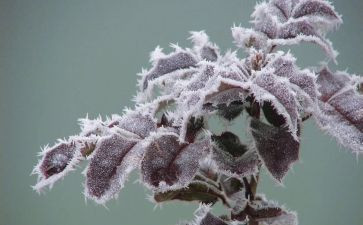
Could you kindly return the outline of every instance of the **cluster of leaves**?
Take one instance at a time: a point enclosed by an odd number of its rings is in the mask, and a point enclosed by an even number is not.
[[[257,194],[256,189],[260,168],[265,167],[274,180],[280,183],[294,163],[299,160],[300,133],[302,122],[312,117],[323,130],[335,137],[339,142],[357,154],[363,152],[363,113],[362,78],[342,72],[331,72],[326,66],[319,71],[298,68],[292,54],[275,50],[280,46],[311,42],[320,46],[331,60],[335,61],[336,53],[325,34],[343,22],[330,3],[324,0],[271,0],[257,5],[253,14],[252,28],[232,27],[232,33],[236,46],[245,50],[248,57],[239,60],[235,51],[222,54],[217,46],[211,42],[204,32],[191,32],[193,47],[184,49],[172,44],[174,51],[165,55],[159,46],[151,54],[152,68],[141,72],[135,110],[126,109],[122,116],[114,115],[104,121],[100,118],[93,120],[81,119],[81,134],[59,141],[55,146],[43,148],[39,162],[33,171],[40,176],[34,188],[38,191],[53,184],[75,168],[81,160],[90,160],[89,164],[85,170],[85,196],[101,204],[117,196],[131,171],[139,169],[142,183],[153,192],[155,203],[173,200],[196,201],[203,203],[197,212],[197,218],[191,224],[297,224],[296,214],[285,209]],[[216,115],[230,122],[246,111],[251,142],[242,143],[236,134],[227,130],[217,135],[207,128],[210,116]],[[209,212],[210,206],[220,200],[231,212],[229,216],[216,217]]]

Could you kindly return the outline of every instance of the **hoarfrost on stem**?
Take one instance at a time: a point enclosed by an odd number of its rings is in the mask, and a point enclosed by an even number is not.
[[[194,220],[183,224],[204,225],[250,224],[271,225],[277,224],[290,225],[298,224],[296,214],[256,193],[260,170],[265,167],[274,180],[281,183],[290,169],[299,159],[300,135],[304,121],[313,117],[321,129],[336,138],[339,143],[358,155],[363,152],[363,78],[343,72],[333,72],[326,66],[317,71],[298,67],[293,53],[281,51],[278,47],[308,42],[316,44],[322,48],[330,60],[336,61],[337,52],[333,49],[332,44],[326,37],[327,32],[336,29],[343,21],[330,2],[323,0],[270,0],[257,4],[252,15],[252,28],[232,27],[232,36],[237,49],[223,54],[217,45],[211,42],[205,31],[192,31],[190,37],[193,47],[183,48],[172,44],[173,51],[167,55],[159,46],[150,55],[151,68],[140,73],[134,109],[126,109],[122,115],[114,115],[110,118],[80,119],[81,133],[60,141],[53,146],[46,146],[40,154],[41,158],[33,172],[39,176],[34,189],[41,192],[45,187],[52,187],[55,182],[77,168],[78,164],[85,159],[90,161],[84,173],[86,177],[84,194],[101,205],[117,196],[131,171],[139,169],[142,183],[153,193],[153,200],[158,203],[171,200],[196,201],[201,203]],[[247,117],[247,129],[250,140],[244,141],[228,130],[218,133],[208,128],[208,122],[214,115],[230,123],[241,115]],[[209,209],[219,200],[229,209],[230,215],[214,216]],[[243,60],[237,56],[238,49],[243,49],[247,55]]]

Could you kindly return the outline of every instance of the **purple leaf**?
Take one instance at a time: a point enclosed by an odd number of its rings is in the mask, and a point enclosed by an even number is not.
[[[150,143],[146,148],[145,154],[141,164],[141,168],[142,178],[144,182],[154,189],[159,189],[163,191],[177,188],[186,187],[194,177],[199,167],[199,161],[209,152],[210,146],[210,140],[207,139],[188,144],[188,143],[179,143],[179,136],[176,134],[168,132],[160,132]]]
[[[329,57],[335,60],[337,53],[333,48],[331,42],[325,38],[325,34],[330,30],[336,27],[342,23],[340,16],[336,13],[330,3],[324,0],[303,0],[299,1],[295,0],[271,0],[267,3],[265,2],[257,5],[252,16],[254,18],[253,22],[255,29],[266,34],[271,40],[267,41],[271,46],[284,45],[293,45],[298,44],[301,42],[310,42],[319,45]]]
[[[344,73],[333,73],[326,67],[324,67],[319,73],[317,80],[318,86],[319,84],[320,99],[321,101],[326,102],[335,94],[350,83],[350,78],[348,74]]]
[[[266,198],[262,195],[257,195],[256,198],[246,203],[246,204],[242,209],[234,208],[232,212],[232,220],[244,222],[248,221],[253,224],[270,225],[297,225],[297,218],[296,213],[289,211],[278,205],[274,202],[266,200]]]
[[[70,137],[68,141],[62,141],[51,148],[47,147],[41,152],[42,158],[34,169],[33,173],[38,174],[38,180],[37,184],[33,187],[35,190],[40,191],[47,186],[52,187],[55,182],[67,175],[70,171],[74,170],[77,164],[83,159],[93,152],[95,146],[94,144],[96,139],[92,138],[89,138],[73,136],[74,137]]]
[[[252,119],[250,124],[251,130],[252,135],[254,139],[256,148],[258,153],[264,164],[273,177],[278,181],[281,182],[283,178],[291,167],[294,162],[298,161],[299,157],[299,142],[295,140],[289,132],[283,127],[281,128],[270,126],[256,119]]]
[[[150,115],[143,115],[139,113],[129,113],[131,114],[125,116],[124,119],[120,122],[119,127],[137,135],[142,138],[143,138],[147,137],[150,133],[156,130],[156,123]]]
[[[276,127],[280,127],[286,124],[286,119],[280,114],[279,114],[270,101],[265,101],[263,104],[262,108],[266,119],[268,122]]]
[[[129,167],[134,167],[136,162],[127,157],[131,154],[135,154],[135,151],[134,147],[139,140],[130,139],[118,134],[114,134],[114,135],[103,137],[97,142],[96,148],[86,172],[87,180],[86,178],[85,192],[86,196],[93,199],[99,203],[103,203],[112,198],[117,196],[118,191],[122,188],[126,175],[130,172]]]
[[[331,135],[337,138],[340,144],[351,149],[357,154],[363,152],[363,95],[357,89],[357,85],[361,82],[361,78],[354,76],[350,76],[346,73],[342,72],[333,73],[326,68],[320,71],[317,82],[320,85],[319,90],[321,94],[319,106],[320,106],[320,111],[315,112],[315,118],[322,129],[327,131]]]
[[[255,151],[248,150],[246,146],[240,143],[239,137],[232,133],[228,132],[225,132],[219,136],[215,135],[211,136],[214,143],[212,154],[212,158],[215,162],[219,170],[222,171],[228,175],[233,176],[237,178],[241,178],[247,176],[255,174],[258,170],[260,165],[260,161]]]
[[[190,38],[194,45],[194,50],[201,59],[202,60],[210,61],[213,62],[217,61],[220,56],[219,49],[215,44],[213,44],[209,41],[209,37],[207,35],[204,31],[201,31],[197,32],[189,32],[191,33],[191,37]]]
[[[271,0],[271,4],[280,11],[281,14],[286,20],[291,16],[292,6],[293,8],[292,3],[293,5],[292,1],[288,0]]]
[[[288,82],[276,76],[270,71],[264,71],[258,72],[254,81],[251,91],[258,102],[262,103],[267,101],[271,102],[271,103],[278,113],[284,117],[288,126],[289,130],[294,138],[297,139],[297,130],[298,126],[297,121],[299,120],[299,116],[297,110],[298,103],[295,98],[295,94],[294,93],[289,86]]]
[[[159,58],[157,58],[155,64],[152,69],[144,75],[142,88],[143,90],[147,89],[148,85],[148,82],[159,77],[177,70],[186,68],[193,67],[195,66],[197,62],[194,55],[191,53],[187,51],[180,50],[170,54],[166,56],[162,56]]]
[[[285,54],[281,52],[277,52],[273,57],[266,67],[273,69],[275,75],[288,78],[291,87],[295,92],[300,104],[300,110],[306,112],[304,113],[309,114],[313,112],[317,101],[317,92],[316,77],[313,73],[306,69],[304,70],[299,69],[295,64],[296,59],[289,54]]]
[[[292,17],[297,18],[305,16],[318,16],[327,18],[328,20],[332,20],[332,21],[336,20],[340,21],[340,17],[335,11],[333,7],[328,1],[322,0],[301,0],[299,4],[298,3],[294,9]]]

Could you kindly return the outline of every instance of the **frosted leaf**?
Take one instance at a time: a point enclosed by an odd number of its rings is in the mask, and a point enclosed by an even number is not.
[[[194,181],[191,183],[185,188],[163,192],[158,192],[154,194],[154,200],[159,203],[162,202],[174,200],[189,201],[196,201],[201,202],[205,204],[213,204],[217,202],[219,197],[220,198],[224,198],[221,192],[215,187],[211,185],[206,182],[200,181]]]
[[[285,54],[281,52],[277,52],[277,53],[273,55],[270,61],[266,67],[273,69],[275,75],[288,78],[289,82],[291,83],[290,87],[297,93],[296,97],[301,105],[300,110],[304,111],[307,114],[312,113],[316,107],[317,95],[317,91],[316,78],[315,74],[306,69],[302,70],[297,67],[295,63],[296,59],[289,54]]]
[[[330,58],[335,59],[337,53],[333,48],[330,41],[325,38],[325,34],[331,29],[336,27],[342,23],[341,17],[336,13],[330,3],[324,0],[303,0],[299,1],[293,0],[270,0],[268,3],[264,2],[257,5],[252,16],[254,18],[253,23],[256,29],[266,34],[271,40],[267,41],[271,46],[280,45],[289,45],[298,44],[303,41],[318,44]]]
[[[257,195],[256,198],[249,202],[247,204],[243,210],[237,211],[236,210],[232,211],[232,219],[236,221],[248,221],[251,223],[256,223],[266,225],[297,225],[298,224],[296,213],[287,210],[280,206],[275,202],[266,200],[263,195]]]
[[[77,145],[73,142],[69,143],[61,143],[55,146],[50,150],[46,153],[42,163],[40,167],[40,169],[42,173],[45,178],[48,178],[53,175],[62,172],[73,158],[76,151],[77,150],[76,146]]]
[[[156,123],[150,115],[143,115],[140,113],[129,113],[131,114],[126,114],[126,116],[120,122],[119,127],[135,134],[142,138],[144,138],[148,136],[150,132],[152,132],[156,130]]]
[[[228,105],[233,102],[238,101],[244,101],[246,95],[246,91],[244,89],[237,87],[233,87],[232,85],[232,87],[224,89],[221,89],[217,92],[207,96],[205,100],[206,104],[210,104],[214,106],[216,106],[222,104]]]
[[[136,144],[137,140],[128,139],[118,134],[114,134],[114,135],[103,137],[97,142],[96,148],[86,172],[85,192],[86,196],[93,199],[99,203],[103,203],[112,198],[117,196],[118,192],[123,185],[124,180],[128,172],[121,169],[127,164],[134,164],[132,160],[127,160],[127,156],[130,152],[132,155],[133,148]]]
[[[273,45],[295,45],[301,42],[309,42],[317,45],[321,47],[327,56],[334,59],[338,54],[334,49],[330,41],[322,37],[311,23],[305,20],[297,21],[288,22],[280,26],[278,38],[277,40],[272,40],[269,42]]]
[[[194,32],[196,31],[192,32],[189,33],[191,33],[191,37],[190,38],[194,45],[194,49],[202,60],[205,60],[213,62],[217,61],[220,56],[219,49],[216,45],[209,42],[209,38],[205,32],[204,31]]]
[[[256,148],[259,155],[264,164],[273,177],[278,181],[281,182],[283,178],[291,167],[294,162],[298,161],[299,157],[299,142],[294,139],[289,132],[285,128],[281,128],[270,126],[256,119],[252,119],[250,124],[251,130],[252,135],[254,139]]]
[[[293,6],[293,1],[289,0],[271,0],[270,3],[278,10],[276,10],[277,12],[275,13],[280,13],[280,18],[281,16],[284,17],[282,18],[287,20],[291,15],[291,13]]]
[[[319,86],[320,98],[321,101],[326,102],[335,94],[346,86],[350,83],[350,78],[348,74],[341,72],[336,73],[332,73],[327,67],[324,67],[319,73],[319,75],[317,79],[317,82]]]
[[[297,4],[292,13],[292,17],[296,18],[303,17],[319,17],[324,19],[328,21],[333,24],[337,24],[341,23],[341,19],[339,15],[335,12],[334,8],[330,3],[330,2],[323,0],[302,0]]]
[[[204,102],[203,109],[204,109],[208,111],[212,111],[216,110],[220,116],[228,120],[232,120],[241,114],[244,108],[243,103],[245,98],[246,92],[241,88],[235,87],[231,87],[231,88],[223,90],[222,89],[218,92],[212,94],[206,97],[205,104]]]
[[[146,148],[146,151],[143,159],[141,165],[142,180],[149,186],[154,189],[162,191],[172,190],[177,188],[186,187],[194,177],[199,167],[199,162],[208,152],[210,148],[210,141],[207,139],[189,144],[179,142],[179,137],[177,134],[169,133],[159,133],[150,143]]]
[[[188,51],[177,49],[176,52],[170,54],[165,56],[162,55],[160,58],[154,59],[153,59],[155,62],[153,68],[151,69],[146,73],[144,75],[142,82],[142,90],[145,90],[148,86],[148,82],[159,77],[172,72],[176,70],[183,69],[195,66],[197,62],[194,55]]]
[[[86,157],[93,152],[95,145],[94,145],[97,139],[94,136],[86,138],[85,137],[71,136],[68,141],[60,140],[59,143],[51,147],[46,146],[40,154],[42,158],[35,167],[33,171],[34,174],[38,174],[38,182],[33,188],[38,191],[41,191],[44,187],[48,186],[51,188],[55,182],[67,175],[70,171],[74,170],[78,163]]]
[[[257,73],[253,84],[251,90],[256,100],[261,103],[267,101],[271,102],[274,107],[278,113],[283,116],[286,120],[287,125],[293,137],[297,140],[297,129],[299,118],[297,110],[298,105],[295,98],[295,93],[291,89],[286,81],[276,76],[270,70],[266,70]]]
[[[276,127],[280,127],[286,124],[286,120],[285,117],[278,113],[274,106],[272,105],[274,104],[269,101],[265,101],[264,103],[263,101],[262,109],[264,113],[265,117],[268,122]]]
[[[224,132],[219,136],[215,135],[211,136],[214,143],[212,154],[212,158],[215,162],[219,170],[222,171],[228,175],[240,178],[250,175],[256,174],[260,166],[260,162],[257,153],[251,150],[248,150],[246,146],[240,143],[240,141],[238,137],[232,133],[228,132]]]
[[[243,188],[243,185],[241,180],[237,178],[231,177],[225,176],[227,175],[222,175],[220,179],[220,183],[222,187],[222,189],[228,198],[233,199],[237,194],[237,196],[240,195]],[[238,202],[237,202],[237,204],[242,204]],[[238,201],[238,198],[237,200],[234,201]]]
[[[271,9],[270,3],[263,2],[261,3],[256,5],[255,10],[252,14],[253,21],[251,22],[253,23],[256,30],[266,34],[268,38],[272,39],[276,37],[278,33],[278,24],[279,22],[277,18],[272,14]]]
[[[210,63],[204,63],[199,67],[201,67],[200,70],[201,72],[196,74],[193,79],[191,79],[186,88],[187,90],[192,91],[196,91],[200,89],[204,88],[208,80],[215,75],[215,65]]]
[[[357,91],[356,85],[355,81],[359,82],[359,78],[353,76],[349,77],[347,73],[342,72],[332,73],[326,67],[319,73],[318,84],[320,85],[319,90],[321,93],[319,107],[320,105],[320,111],[315,112],[315,118],[322,129],[327,131],[331,135],[337,138],[339,143],[357,153],[363,152],[363,95]]]

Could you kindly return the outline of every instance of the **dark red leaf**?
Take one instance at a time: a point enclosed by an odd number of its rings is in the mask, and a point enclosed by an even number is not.
[[[252,119],[250,124],[251,128],[251,132],[254,139],[258,154],[259,154],[264,164],[273,177],[278,181],[281,182],[283,178],[286,174],[294,162],[298,161],[299,157],[299,142],[295,140],[285,127],[281,127],[281,128],[270,126],[256,119]]]

